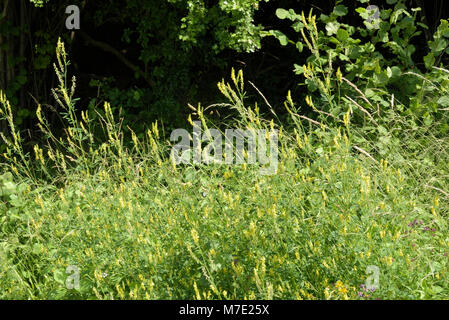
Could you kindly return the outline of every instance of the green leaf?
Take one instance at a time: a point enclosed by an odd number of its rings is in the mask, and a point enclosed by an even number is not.
[[[294,64],[294,70],[295,74],[299,75],[304,73],[304,69],[303,66],[297,65],[299,64]]]
[[[32,253],[38,255],[36,254],[40,254],[41,252],[41,250],[42,246],[40,244],[36,243],[35,243],[32,248]]]
[[[348,12],[348,10],[346,6],[342,5],[337,5],[334,9],[333,13],[338,16],[345,16]]]
[[[53,277],[56,282],[63,285],[65,284],[66,277],[66,273],[65,275],[64,271],[58,269],[53,272]]]
[[[424,57],[425,66],[429,69],[433,67],[435,63],[435,58],[433,54],[434,53],[430,53]]]
[[[443,39],[440,39],[436,46],[435,45],[434,52],[435,50],[438,54],[439,53],[444,50],[447,46],[447,42]]]
[[[337,33],[337,39],[342,42],[346,42],[347,41],[349,37],[349,33],[345,30],[343,29],[339,29]]]
[[[444,289],[442,287],[435,285],[437,286],[433,286],[432,289],[433,293],[437,294],[443,292]]]
[[[290,17],[290,13],[286,10],[281,8],[278,8],[276,11],[276,16],[280,19],[285,19],[289,17]]]
[[[442,96],[437,102],[440,106],[445,107],[449,107],[449,97],[447,94],[446,96]]]
[[[292,25],[292,27],[296,32],[300,32],[301,29],[304,28],[304,24],[302,22],[298,21],[296,22]]]
[[[378,73],[374,73],[373,78],[374,82],[379,85],[383,86],[387,84],[389,80],[389,78],[386,71],[385,71]]]
[[[287,36],[280,31],[278,30],[271,30],[272,34],[279,40],[281,45],[284,46],[288,44],[288,40]]]
[[[391,69],[392,73],[392,77],[395,78],[399,77],[403,74],[402,73],[401,69],[397,66],[393,66]]]

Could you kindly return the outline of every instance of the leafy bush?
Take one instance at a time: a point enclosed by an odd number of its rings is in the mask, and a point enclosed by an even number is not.
[[[82,119],[76,118],[73,95],[65,81],[67,62],[63,44],[59,43],[57,48],[59,88],[55,92],[65,111],[67,125],[64,136],[55,138],[38,108],[39,124],[48,138],[45,145],[36,146],[34,160],[22,151],[20,135],[15,128],[8,101],[1,95],[2,114],[10,123],[10,138],[6,137],[9,147],[5,156],[5,168],[14,174],[3,175],[4,187],[12,181],[26,181],[30,187],[23,190],[19,203],[1,203],[0,226],[0,298],[88,299],[377,299],[447,298],[448,243],[447,234],[449,153],[447,136],[438,136],[438,129],[392,109],[382,125],[370,124],[380,135],[378,140],[368,139],[365,128],[351,122],[356,115],[344,100],[339,101],[344,114],[320,122],[301,115],[289,93],[285,103],[292,126],[286,129],[279,123],[261,118],[259,108],[245,106],[243,72],[231,73],[231,83],[220,82],[219,89],[230,100],[228,105],[240,114],[234,121],[241,128],[279,129],[279,167],[276,175],[262,176],[255,165],[193,165],[175,166],[169,157],[170,143],[161,139],[156,122],[142,140],[132,134],[132,148],[125,147],[119,120],[115,120],[109,104],[105,103],[103,112],[94,123],[90,114],[82,112]],[[377,266],[380,271],[380,286],[374,290],[366,290],[369,266]],[[80,271],[80,286],[72,288],[66,285],[74,266]],[[96,142],[91,129],[100,124],[104,128],[107,139]],[[197,118],[207,127],[212,126],[201,107],[193,108]],[[403,141],[392,135],[400,129]],[[341,79],[331,78],[332,83],[341,83]],[[447,114],[442,113],[442,121],[447,121]]]
[[[339,1],[330,15],[313,16],[311,11],[307,18],[304,13],[298,14],[292,10],[278,9],[276,13],[280,19],[288,19],[294,22],[292,28],[301,35],[298,41],[289,40],[282,32],[275,30],[263,33],[267,36],[276,36],[283,45],[294,43],[300,52],[305,48],[312,52],[304,65],[295,64],[295,73],[304,76],[309,92],[315,93],[313,98],[318,100],[318,104],[324,106],[324,111],[334,116],[342,115],[346,110],[340,108],[349,103],[360,107],[365,114],[373,113],[379,117],[381,112],[387,112],[395,100],[405,114],[411,114],[428,123],[438,122],[441,126],[441,134],[447,132],[448,123],[440,123],[442,116],[440,106],[446,106],[446,98],[438,96],[445,86],[435,87],[435,83],[439,83],[448,77],[441,69],[437,69],[434,65],[446,51],[448,44],[448,20],[442,20],[433,40],[429,42],[428,54],[424,56],[425,68],[422,73],[415,62],[420,59],[412,40],[428,28],[419,19],[420,8],[408,9],[403,1],[387,1],[390,6],[379,11],[377,20],[373,11],[360,6],[355,11],[364,21],[364,25],[355,27],[341,22],[349,13],[344,1]],[[312,107],[312,97],[308,97],[307,104]],[[362,4],[367,1],[357,1]]]

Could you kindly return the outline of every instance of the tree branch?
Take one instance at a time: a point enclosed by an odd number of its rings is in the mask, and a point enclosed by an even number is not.
[[[5,18],[7,12],[8,4],[9,0],[6,0],[5,5],[5,6],[1,15],[0,19],[1,21],[4,17]]]
[[[155,82],[148,78],[146,74],[137,66],[131,62],[120,52],[109,44],[99,41],[95,40],[84,32],[79,30],[79,34],[84,38],[88,45],[91,45],[100,49],[106,52],[113,54],[117,58],[124,64],[129,68],[135,72],[136,72],[145,79],[145,80],[151,87],[155,87]]]

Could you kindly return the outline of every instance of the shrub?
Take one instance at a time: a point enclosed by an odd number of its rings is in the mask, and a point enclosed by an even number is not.
[[[38,111],[39,124],[48,137],[46,145],[36,146],[34,159],[22,152],[20,135],[15,129],[8,101],[1,95],[2,114],[10,123],[10,136],[4,167],[13,174],[2,175],[2,197],[0,219],[0,298],[86,299],[376,299],[447,298],[448,284],[446,280],[448,252],[447,232],[449,155],[447,137],[439,137],[435,128],[419,122],[414,123],[394,109],[383,125],[374,127],[381,134],[379,141],[367,139],[365,130],[352,122],[355,114],[347,103],[340,102],[347,111],[341,116],[335,115],[332,121],[316,121],[298,113],[289,93],[285,103],[293,127],[286,129],[279,123],[261,119],[258,106],[246,107],[243,72],[231,73],[231,83],[220,82],[219,89],[229,100],[229,105],[239,113],[235,123],[242,128],[279,128],[279,168],[276,175],[261,176],[256,165],[193,165],[175,166],[168,157],[169,143],[161,139],[156,122],[143,140],[132,134],[132,147],[125,147],[119,123],[112,114],[110,105],[105,102],[104,111],[98,118],[108,139],[96,142],[90,129],[95,125],[84,112],[81,119],[76,118],[73,95],[65,80],[67,62],[63,43],[57,47],[59,88],[55,92],[65,111],[67,126],[64,137],[55,137]],[[373,265],[379,269],[380,286],[368,291],[366,285]],[[206,126],[212,126],[201,107],[193,108],[197,118]],[[9,192],[20,182],[28,182],[18,199]],[[79,286],[66,286],[75,271],[79,271]],[[392,134],[399,127],[406,140],[398,141]],[[375,149],[381,141],[388,152],[383,154]]]

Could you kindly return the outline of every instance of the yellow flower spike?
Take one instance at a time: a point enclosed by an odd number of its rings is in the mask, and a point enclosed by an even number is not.
[[[156,120],[152,125],[152,130],[156,137],[157,138],[159,138],[158,124],[158,120]]]
[[[315,52],[315,51],[312,45],[309,41],[307,37],[304,32],[303,27],[300,31],[302,36],[304,40],[304,41],[309,49],[310,50],[313,52]],[[309,73],[307,73],[308,76],[310,77],[311,74]],[[306,73],[304,74],[306,77]]]
[[[302,67],[304,71],[303,74],[306,79],[309,79],[311,75],[311,71],[308,66],[309,65],[303,65]]]
[[[309,12],[308,21],[311,22],[312,20],[313,7],[312,7]]]
[[[189,124],[193,126],[194,124],[191,117],[191,114],[189,114],[188,119],[187,119],[189,123]]]
[[[198,245],[199,241],[199,236],[196,230],[194,229],[192,229],[191,232],[192,237],[194,241],[194,243]]]
[[[338,143],[338,138],[335,136],[333,140],[334,143],[337,148],[340,146],[339,141]]]
[[[137,137],[135,133],[133,131],[132,134],[132,140],[136,148],[138,148]]]
[[[83,132],[87,134],[88,134],[88,132],[85,127],[83,123],[81,121],[79,122],[81,129],[82,127]]]
[[[307,23],[303,10],[301,13],[301,20],[303,24],[307,27]]]
[[[339,83],[343,82],[342,81],[342,73],[339,66],[336,72],[336,76]]]
[[[244,82],[243,71],[241,68],[238,73],[238,79],[240,82],[240,88],[242,92],[244,88]]]
[[[41,111],[41,106],[39,103],[36,111],[36,113],[37,117],[40,122],[43,123],[43,121]]]
[[[344,287],[339,288],[338,291],[343,294],[345,295],[345,300],[347,300],[347,298],[346,294],[348,293],[348,289],[347,288],[343,286]]]
[[[322,194],[322,196],[324,201],[327,201],[328,198],[326,193],[323,189]]]
[[[434,201],[434,206],[436,209],[439,205],[439,197],[437,196],[435,196]]]
[[[235,85],[237,86],[237,82],[235,74],[235,71],[233,67],[231,69],[231,78]]]
[[[394,260],[393,257],[389,256],[387,259],[387,263],[390,267],[392,265]]]
[[[329,288],[327,286],[324,291],[325,299],[328,300],[330,299],[331,295],[329,292]]]
[[[305,101],[308,106],[311,106],[312,104],[310,98],[310,96],[306,96]]]
[[[56,50],[56,55],[59,67],[61,68],[59,69],[63,69],[63,67],[61,59],[61,51],[62,43],[60,38],[58,38],[58,40]]]
[[[35,160],[39,160],[39,149],[38,145],[34,145],[33,150],[34,148],[35,156]]]
[[[223,84],[219,82],[218,84],[217,82],[217,86],[220,92],[224,95],[226,95],[224,88],[222,85]]]
[[[288,89],[287,99],[288,103],[293,107],[294,104],[293,103],[291,95],[291,91],[289,90]]]
[[[311,22],[314,30],[316,34],[318,34],[318,30],[316,24],[316,16],[315,14],[312,18],[312,21]]]
[[[87,110],[82,114],[84,114],[83,119],[86,123],[89,121],[89,114]]]

